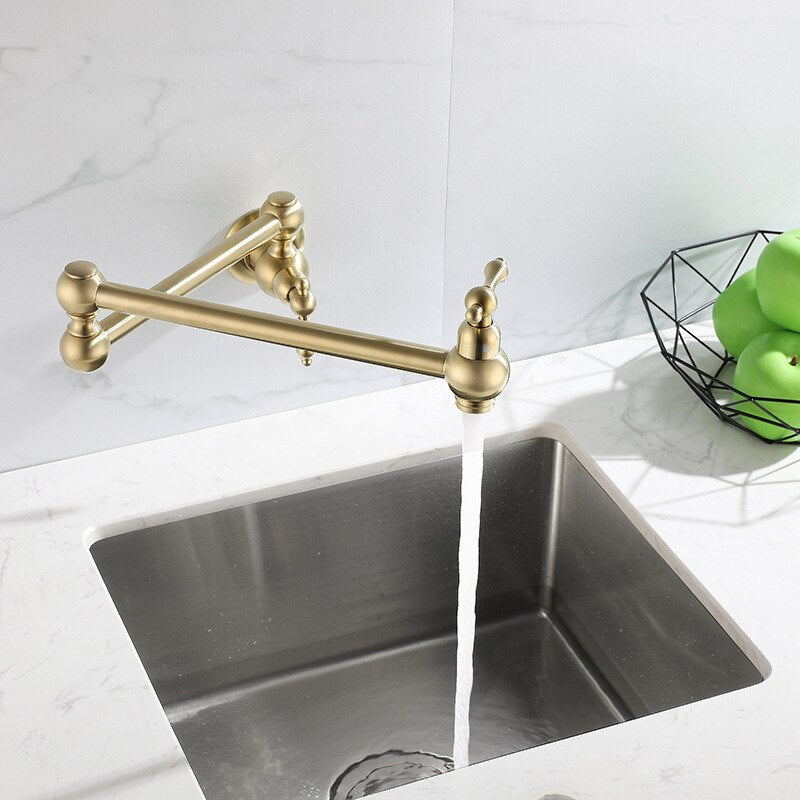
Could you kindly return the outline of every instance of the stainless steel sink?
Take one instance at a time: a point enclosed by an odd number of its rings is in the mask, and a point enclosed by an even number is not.
[[[378,466],[366,477],[331,476],[323,486],[293,488],[257,502],[101,539],[90,550],[200,784],[209,800],[264,798],[327,798],[338,778],[363,757],[397,750],[450,756],[452,751],[460,459],[450,451],[433,453],[409,467]],[[493,440],[486,453],[471,754],[473,761],[493,758],[758,683],[766,667],[754,647],[729,623],[671,555],[660,556],[651,542],[659,542],[592,463],[552,436],[530,434]]]

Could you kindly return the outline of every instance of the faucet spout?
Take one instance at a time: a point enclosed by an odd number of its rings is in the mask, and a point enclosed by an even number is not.
[[[500,329],[492,319],[498,303],[495,288],[508,277],[508,268],[503,258],[496,258],[485,265],[484,271],[485,283],[469,291],[465,297],[465,318],[459,327],[456,346],[449,351],[445,363],[445,379],[455,395],[457,407],[467,413],[486,413],[493,407],[494,400],[506,386],[510,372],[509,360],[501,347]]]

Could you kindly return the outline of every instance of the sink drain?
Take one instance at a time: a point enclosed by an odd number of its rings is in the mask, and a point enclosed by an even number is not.
[[[453,760],[429,753],[390,750],[383,753],[370,755],[347,768],[334,782],[330,791],[330,800],[353,800],[377,793],[381,791],[447,772],[453,769]]]

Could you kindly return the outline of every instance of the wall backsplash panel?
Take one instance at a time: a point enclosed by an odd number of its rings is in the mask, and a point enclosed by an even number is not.
[[[294,351],[153,322],[116,344],[104,369],[82,376],[61,364],[56,347],[66,320],[54,298],[55,280],[66,262],[79,258],[95,261],[109,280],[149,286],[217,241],[229,222],[280,187],[296,191],[307,210],[307,253],[318,302],[315,320],[435,343],[441,338],[447,125],[452,24],[451,2],[421,0],[407,4],[239,1],[236,5],[186,2],[46,2],[6,4],[0,12],[0,241],[0,262],[4,276],[1,470],[74,455],[403,383],[414,376],[322,357],[303,369]],[[289,310],[223,274],[195,295],[285,314]],[[425,294],[417,291],[422,273],[427,274]]]
[[[502,292],[499,321],[511,360],[617,338],[648,329],[638,294],[648,276],[672,248],[759,227],[800,227],[799,159],[800,107],[797,100],[799,6],[787,3],[703,2],[544,2],[457,0],[455,18],[445,295],[456,294],[467,279],[477,254],[507,257],[514,286]],[[457,309],[445,305],[444,331],[457,322]],[[474,224],[483,214],[488,224]]]
[[[4,281],[0,471],[415,381],[415,376],[323,357],[304,370],[294,351],[153,322],[116,344],[104,369],[83,376],[62,365],[56,347],[66,320],[54,298],[54,282],[67,260],[93,259],[110,280],[149,286],[217,241],[229,222],[278,187],[296,191],[307,209],[308,255],[319,321],[450,346],[462,313],[461,299],[490,257],[506,256],[512,277],[501,289],[498,317],[509,356],[517,359],[646,330],[637,294],[645,278],[672,247],[757,226],[787,227],[800,225],[799,107],[796,97],[798,8],[783,1],[758,6],[742,2],[540,3],[422,0],[398,5],[360,0],[221,4],[37,0],[0,7],[0,262]],[[287,309],[222,275],[195,296],[283,313]]]

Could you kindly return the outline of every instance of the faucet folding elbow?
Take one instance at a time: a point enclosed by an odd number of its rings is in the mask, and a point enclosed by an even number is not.
[[[97,291],[104,278],[95,265],[87,261],[77,261],[67,264],[58,279],[56,287],[57,300],[71,318],[61,338],[59,348],[62,358],[66,364],[77,371],[88,372],[100,368],[106,361],[110,348],[109,337],[96,319],[98,308],[96,304]]]

